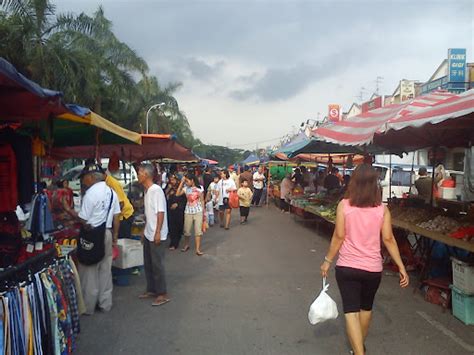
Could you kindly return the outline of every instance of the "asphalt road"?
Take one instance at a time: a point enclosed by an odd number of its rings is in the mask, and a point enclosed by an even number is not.
[[[111,312],[81,318],[81,332],[76,353],[85,355],[104,354],[347,354],[349,349],[345,334],[343,317],[315,326],[309,324],[307,316],[309,306],[320,290],[319,265],[325,254],[331,233],[325,228],[317,229],[294,220],[293,216],[280,214],[274,207],[251,209],[249,224],[242,226],[237,223],[237,211],[233,212],[233,224],[229,232],[214,226],[204,237],[203,251],[207,254],[201,258],[192,253],[168,252],[166,258],[168,286],[172,302],[160,307],[152,307],[150,301],[137,299],[138,295],[144,291],[144,276],[133,276],[130,287],[114,287],[114,306]],[[384,277],[376,299],[373,322],[367,343],[368,354],[474,354],[474,326],[466,326],[439,307],[425,302],[419,293],[414,293],[412,288],[405,290],[399,289],[397,277],[388,273]],[[332,272],[329,278],[330,285],[329,293],[336,301],[341,312],[339,292]]]

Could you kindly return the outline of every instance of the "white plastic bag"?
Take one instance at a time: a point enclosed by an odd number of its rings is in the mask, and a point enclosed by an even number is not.
[[[326,278],[323,278],[323,287],[318,297],[314,301],[311,305],[309,311],[308,316],[309,322],[313,325],[332,319],[336,319],[338,317],[338,313],[337,306],[334,300],[326,293],[329,286],[326,282]]]

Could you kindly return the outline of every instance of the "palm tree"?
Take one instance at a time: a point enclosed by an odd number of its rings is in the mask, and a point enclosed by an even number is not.
[[[135,82],[132,77],[134,72],[144,75],[148,69],[145,61],[124,43],[118,40],[112,30],[112,24],[105,16],[101,6],[91,17],[83,13],[79,15],[67,14],[56,15],[54,5],[48,0],[4,0],[3,5],[4,14],[0,18],[0,33],[2,40],[0,47],[0,55],[11,62],[23,73],[44,86],[63,91],[66,99],[101,111],[102,101],[104,97],[120,97],[124,95],[132,95]]]

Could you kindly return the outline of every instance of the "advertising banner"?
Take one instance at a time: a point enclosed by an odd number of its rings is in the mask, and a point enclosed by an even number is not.
[[[331,104],[329,105],[328,106],[328,115],[329,121],[334,122],[338,122],[340,119],[340,105],[336,104]]]
[[[362,113],[364,113],[375,109],[380,108],[383,106],[383,100],[381,96],[378,96],[371,100],[362,104]]]
[[[406,80],[401,80],[400,83],[400,102],[402,102],[410,100],[414,98],[415,96],[415,83],[414,81]]]
[[[448,50],[448,82],[456,82],[463,83],[467,81],[465,76],[466,74],[466,49],[462,48],[453,48]]]

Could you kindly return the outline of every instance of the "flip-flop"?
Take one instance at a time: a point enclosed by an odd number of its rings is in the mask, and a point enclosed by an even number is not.
[[[158,295],[148,292],[147,292],[143,294],[138,296],[139,299],[144,299],[153,298],[157,296]]]
[[[188,246],[186,248],[185,246],[182,250],[181,248],[181,252],[186,252],[191,248]]]
[[[202,252],[196,252],[196,255],[198,256],[202,256],[205,254]]]
[[[162,300],[158,302],[154,302],[153,301],[152,306],[160,306],[165,304],[171,301],[171,299],[162,299]]]

